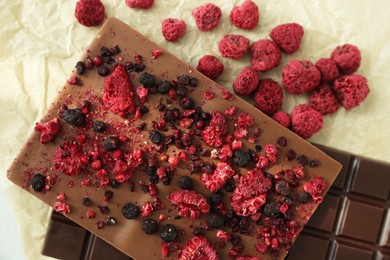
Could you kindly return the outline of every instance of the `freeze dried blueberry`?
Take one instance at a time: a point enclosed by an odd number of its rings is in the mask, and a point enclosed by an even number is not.
[[[138,206],[135,205],[131,203],[127,203],[122,207],[122,211],[121,211],[123,216],[128,219],[133,219],[138,216],[140,211]]]
[[[162,80],[159,84],[157,89],[160,94],[164,94],[168,93],[171,88],[171,84],[167,81],[166,80]]]
[[[172,242],[176,239],[177,235],[177,230],[174,225],[170,224],[168,224],[164,226],[161,231],[160,234],[161,239],[166,242]]]
[[[140,124],[137,126],[137,129],[141,131],[145,129],[146,125],[146,123],[144,122]]]
[[[105,222],[106,225],[110,226],[111,225],[115,225],[116,223],[116,219],[113,217],[107,217],[104,222]]]
[[[184,97],[187,96],[188,92],[188,90],[185,86],[181,86],[176,90],[176,94],[180,97]]]
[[[286,137],[282,136],[278,138],[277,141],[278,145],[282,146],[280,147],[285,147],[287,145],[287,141]]]
[[[154,76],[147,72],[143,72],[139,77],[139,80],[142,85],[147,88],[151,88],[155,86],[155,83]]]
[[[179,104],[182,108],[186,110],[191,109],[192,109],[194,105],[194,101],[188,96],[186,97],[185,97],[179,100]]]
[[[275,191],[280,194],[286,196],[288,195],[290,191],[288,182],[284,180],[278,180],[277,182],[276,180],[275,187]]]
[[[120,141],[118,137],[116,136],[109,136],[105,138],[103,142],[103,149],[106,151],[110,151],[119,148],[120,144]]]
[[[76,64],[75,69],[76,67],[77,74],[81,75],[82,74],[85,72],[86,68],[85,63],[82,61],[78,61]]]
[[[116,180],[117,179],[113,179],[111,180],[110,181],[110,186],[114,189],[118,188],[119,187],[121,183]]]
[[[67,109],[62,112],[60,116],[63,119],[69,124],[77,127],[81,126],[85,124],[86,118],[85,114],[78,108],[73,108],[75,109]]]
[[[126,71],[129,73],[133,71],[134,71],[134,65],[131,61],[127,61],[125,64]]]
[[[162,183],[165,185],[169,185],[171,181],[171,178],[168,176],[167,176],[162,179]]]
[[[145,168],[145,172],[147,176],[151,176],[156,174],[157,171],[156,166],[152,165],[147,165]]]
[[[93,124],[93,129],[94,131],[99,133],[103,133],[107,128],[106,124],[102,121],[97,120],[97,122],[96,120]]]
[[[157,130],[152,130],[150,133],[149,137],[152,143],[157,144],[161,144],[164,138],[163,137]]]
[[[224,193],[220,191],[217,192],[211,195],[209,200],[210,202],[210,204],[215,205],[219,204],[222,200],[223,196],[224,198]]]
[[[287,152],[287,155],[286,156],[288,161],[294,160],[296,157],[296,153],[293,149],[289,149]]]
[[[147,234],[151,234],[155,233],[158,229],[158,224],[155,220],[151,219],[145,219],[142,225],[142,230]]]
[[[224,187],[227,192],[233,192],[235,188],[235,182],[231,179],[230,179],[225,183]]]
[[[213,228],[218,228],[223,226],[225,220],[224,216],[223,216],[219,214],[211,214],[208,219],[208,224]]]
[[[157,184],[159,182],[159,178],[157,174],[153,174],[155,175],[152,175],[148,177],[150,182],[150,183],[155,184]]]
[[[264,206],[264,214],[270,217],[275,217],[275,218],[280,216],[281,214],[280,210],[279,209],[280,206],[278,202],[274,201],[272,201],[270,202]]]
[[[176,80],[179,85],[183,85],[185,86],[190,84],[190,77],[188,75],[184,74],[179,76],[178,76]]]
[[[204,228],[202,227],[195,227],[193,230],[193,234],[196,236],[203,236],[204,234]]]
[[[256,152],[260,152],[262,150],[262,146],[260,145],[256,145],[255,148]]]
[[[111,50],[108,48],[104,46],[103,46],[100,51],[100,55],[104,57],[111,56],[112,54]]]
[[[115,63],[115,59],[114,58],[110,56],[105,56],[107,57],[103,57],[103,61],[107,64],[110,64],[111,65]]]
[[[308,158],[304,155],[299,155],[297,158],[297,159],[301,165],[302,164],[304,166],[308,164]]]
[[[251,159],[249,153],[244,151],[234,151],[234,156],[233,161],[235,165],[239,167],[243,167],[247,166]]]
[[[320,164],[320,162],[318,160],[314,159],[315,160],[311,160],[309,163],[309,166],[312,168],[318,167]]]
[[[193,77],[190,79],[190,81],[189,85],[192,87],[196,87],[198,84],[198,79]]]
[[[118,45],[115,45],[114,48],[112,48],[111,52],[116,55],[120,53],[121,51],[121,50]]]
[[[82,205],[87,206],[91,206],[92,204],[92,202],[89,197],[84,197],[82,200]]]
[[[104,193],[104,200],[107,201],[111,200],[114,194],[111,190],[106,190]]]
[[[140,107],[140,112],[142,115],[148,113],[149,112],[149,108],[147,106],[143,105]]]
[[[46,184],[46,176],[43,175],[39,173],[37,173],[33,175],[30,180],[30,184],[33,190],[39,192],[43,190],[45,188]]]
[[[107,76],[109,73],[109,69],[105,66],[101,66],[100,68],[99,66],[97,73],[101,76]]]
[[[138,63],[134,64],[134,71],[137,72],[141,72],[145,69],[145,65],[141,63]]]
[[[183,189],[187,190],[191,190],[193,185],[192,179],[188,176],[181,176],[179,179],[178,183],[180,188]]]
[[[103,206],[99,205],[98,207],[100,212],[103,214],[108,214],[109,212],[109,207],[107,206]]]
[[[306,203],[310,201],[311,197],[311,195],[307,192],[303,191],[299,193],[298,194],[297,198],[296,200],[300,203]]]
[[[202,111],[201,114],[201,119],[206,122],[210,120],[212,116],[211,115],[210,113]]]

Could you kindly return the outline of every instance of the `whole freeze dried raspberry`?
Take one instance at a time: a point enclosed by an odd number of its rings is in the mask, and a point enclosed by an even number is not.
[[[201,213],[206,213],[210,211],[210,206],[207,200],[200,194],[194,191],[184,190],[177,190],[169,195],[168,198],[175,207],[179,212],[182,217],[190,217],[194,219],[200,216]]]
[[[329,114],[333,113],[337,111],[339,106],[337,99],[330,88],[327,84],[323,83],[312,91],[311,91],[309,99],[309,105],[316,110],[322,113],[323,114]]]
[[[301,94],[305,92],[309,91],[313,89],[319,85],[321,77],[321,73],[314,64],[307,60],[301,60],[293,59],[288,62],[282,71],[282,82],[286,91],[287,91],[293,94]]]
[[[337,64],[332,59],[326,58],[322,58],[317,61],[316,66],[319,70],[321,73],[321,80],[324,81],[332,81],[336,79],[339,73],[339,71],[337,67]]]
[[[355,107],[365,100],[369,93],[370,89],[367,83],[367,79],[361,75],[356,74],[354,75],[349,75],[341,77],[336,80],[334,84],[335,95],[340,102],[346,109],[350,109]]]
[[[51,141],[59,134],[61,127],[58,117],[53,119],[43,124],[37,123],[36,124],[34,128],[35,131],[40,132],[40,142],[43,144],[47,143]]]
[[[313,199],[316,203],[320,203],[323,201],[323,197],[322,196],[326,188],[326,184],[323,178],[318,176],[311,179],[306,183],[304,184],[304,188],[305,192],[309,193]]]
[[[202,31],[211,31],[217,27],[222,15],[222,13],[221,9],[217,6],[211,3],[207,3],[203,5],[196,8],[192,10],[192,15],[195,19],[197,27]]]
[[[236,94],[243,95],[247,95],[251,93],[257,88],[259,81],[259,76],[256,71],[256,70],[251,67],[252,66],[247,66],[238,75],[233,83],[233,89]]]
[[[108,107],[110,111],[123,117],[128,113],[133,113],[135,109],[134,103],[134,99],[133,86],[128,75],[124,66],[120,64],[115,67],[115,69],[112,74],[108,76],[105,80],[104,84],[103,101],[104,105]]]
[[[238,6],[234,6],[230,13],[230,19],[233,24],[239,28],[243,29],[248,30],[252,29],[256,27],[259,21],[259,14],[258,7],[255,3],[250,0],[245,0],[242,4]]]
[[[103,4],[100,0],[81,0],[76,3],[75,12],[75,14],[74,14],[79,23],[85,26],[99,26],[104,19],[105,13],[105,8]]]
[[[210,126],[206,127],[202,133],[202,140],[209,146],[218,147],[222,146],[223,142],[224,135],[226,134],[227,130],[227,123],[226,119],[223,114],[217,111],[213,111],[212,113],[212,117],[210,121]]]
[[[177,40],[181,38],[184,34],[186,30],[186,25],[184,21],[176,18],[166,18],[162,23],[162,33],[165,39],[168,41],[172,42]]]
[[[247,176],[241,176],[239,184],[234,191],[231,200],[231,205],[233,209],[238,215],[243,216],[247,216],[255,214],[260,207],[266,203],[267,193],[272,187],[272,182],[267,178],[266,178],[261,170],[255,168],[248,172]]]
[[[299,49],[303,35],[304,35],[304,30],[302,26],[296,23],[285,23],[287,24],[282,24],[277,26],[273,28],[270,34],[271,39],[276,42],[276,43],[285,53],[290,54],[291,54],[295,52]]]
[[[178,260],[197,259],[201,260],[204,259],[211,260],[215,260],[219,259],[216,251],[213,247],[211,243],[203,236],[195,236],[185,244],[183,249],[179,252],[178,259]]]
[[[281,61],[281,52],[278,46],[272,41],[267,39],[262,39],[264,40],[259,40],[253,43],[250,50],[251,54],[251,63],[254,69],[257,71],[265,72],[279,65]]]
[[[250,45],[250,43],[249,39],[242,35],[228,34],[230,35],[225,35],[219,43],[218,47],[220,52],[221,56],[228,58],[230,58],[236,60],[240,59],[249,49]]]
[[[321,129],[323,125],[323,121],[322,114],[309,106],[310,105],[304,104],[294,106],[291,116],[292,127],[293,131],[302,137],[302,138],[307,139],[317,132]]]
[[[126,5],[132,8],[148,9],[153,5],[154,1],[154,0],[125,0]]]
[[[291,121],[290,115],[287,113],[283,111],[277,111],[272,117],[273,119],[283,126],[287,128],[289,128]]]
[[[335,49],[331,54],[331,59],[336,62],[337,65],[342,74],[351,74],[357,71],[360,65],[361,61],[361,55],[360,50],[356,46],[349,44],[345,44],[335,48]]]
[[[206,186],[206,188],[212,192],[216,192],[217,191],[225,184],[228,179],[234,175],[234,171],[229,164],[228,164],[224,162],[219,162],[217,166],[214,170],[212,174],[204,173],[202,174],[200,180],[201,178],[202,183]]]
[[[222,62],[216,57],[212,55],[205,55],[198,61],[197,70],[200,72],[211,79],[215,80],[216,79],[222,74],[224,70],[224,66]]]
[[[272,116],[275,112],[279,110],[282,104],[283,100],[283,91],[280,85],[275,81],[269,78],[261,80],[257,89],[254,93],[255,106],[268,116]]]

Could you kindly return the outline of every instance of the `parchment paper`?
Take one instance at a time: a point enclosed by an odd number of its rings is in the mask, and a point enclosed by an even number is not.
[[[329,57],[331,52],[337,45],[348,43],[358,45],[362,53],[362,63],[358,72],[367,77],[372,92],[362,105],[350,111],[341,108],[338,112],[330,116],[325,116],[324,128],[309,140],[311,141],[380,160],[390,161],[390,89],[388,85],[390,81],[390,18],[389,14],[390,2],[386,0],[378,0],[369,2],[361,0],[330,0],[324,1],[300,0],[254,1],[258,4],[260,12],[260,22],[258,27],[251,31],[240,30],[230,23],[229,14],[233,6],[241,2],[221,0],[210,1],[221,7],[223,14],[220,25],[212,32],[200,32],[196,27],[190,10],[208,1],[155,0],[155,5],[149,10],[129,9],[123,0],[102,0],[106,8],[106,16],[116,16],[161,45],[195,68],[201,55],[208,54],[219,56],[217,44],[224,35],[230,33],[243,34],[252,41],[267,37],[272,28],[282,23],[297,22],[304,26],[305,33],[300,50],[291,56],[283,55],[282,65],[268,73],[261,74],[261,78],[270,77],[280,82],[281,69],[291,58],[308,59],[315,62],[322,57]],[[24,245],[26,259],[46,259],[40,255],[50,210],[47,206],[10,183],[5,177],[6,170],[33,129],[34,124],[40,119],[55,96],[66,80],[72,68],[97,31],[98,27],[88,28],[78,24],[73,14],[76,0],[55,1],[51,0],[1,0],[0,5],[0,133],[0,152],[1,186],[14,209],[14,214]],[[161,21],[169,16],[183,19],[187,25],[185,37],[175,43],[166,42],[161,33]],[[222,59],[226,69],[217,82],[230,89],[235,77],[242,68],[249,64],[249,54],[238,61]],[[294,96],[285,94],[283,110],[290,112],[295,104],[308,102],[306,95]]]

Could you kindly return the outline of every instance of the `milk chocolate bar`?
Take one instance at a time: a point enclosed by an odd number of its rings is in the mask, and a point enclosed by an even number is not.
[[[93,234],[137,260],[159,258],[163,256],[184,259],[202,255],[209,259],[256,256],[264,260],[283,258],[337,176],[341,165],[321,151],[226,90],[116,18],[109,18],[73,70],[73,73],[48,112],[43,118],[7,173],[11,180]]]

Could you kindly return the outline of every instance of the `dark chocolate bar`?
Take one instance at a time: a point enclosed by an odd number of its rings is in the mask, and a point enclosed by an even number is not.
[[[343,164],[343,169],[315,213],[301,233],[286,259],[291,260],[333,259],[348,260],[390,259],[390,214],[389,210],[390,200],[390,164],[379,162],[356,156],[340,151],[322,146],[318,146],[326,153]],[[53,212],[42,253],[47,256],[63,259],[104,259],[109,257],[113,260],[118,259],[130,259],[128,257],[107,243],[98,238],[58,213]]]

